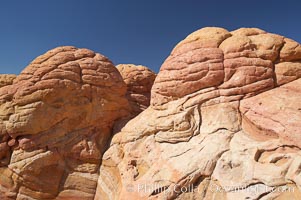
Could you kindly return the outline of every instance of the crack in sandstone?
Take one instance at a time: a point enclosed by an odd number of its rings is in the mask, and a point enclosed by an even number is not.
[[[249,145],[256,145],[256,141],[244,139],[238,145],[234,138],[238,135],[238,131],[242,131],[242,120],[250,111],[243,112],[241,102],[252,97],[271,89],[279,88],[275,64],[282,61],[291,62],[299,60],[299,45],[285,38],[267,33],[258,29],[240,29],[230,33],[224,29],[216,28],[204,28],[192,34],[174,48],[170,57],[166,59],[153,87],[151,107],[128,123],[122,130],[113,137],[112,142],[108,145],[111,129],[111,125],[104,125],[121,117],[120,110],[125,109],[125,103],[117,101],[123,97],[122,90],[122,81],[112,68],[108,68],[110,61],[98,54],[91,55],[91,51],[81,50],[71,47],[63,48],[58,52],[52,51],[32,62],[31,67],[21,75],[18,82],[30,82],[37,83],[34,78],[30,79],[41,63],[54,64],[57,69],[63,64],[70,65],[74,62],[88,64],[85,68],[86,75],[82,66],[77,74],[80,78],[80,83],[73,84],[82,86],[85,82],[89,85],[90,104],[93,104],[92,98],[103,95],[110,91],[117,94],[109,97],[107,102],[96,99],[102,106],[111,101],[117,103],[101,110],[98,106],[69,111],[82,117],[74,118],[74,126],[80,127],[80,124],[93,119],[91,126],[99,128],[94,130],[95,134],[82,131],[73,134],[69,142],[63,139],[53,140],[54,144],[66,145],[65,152],[75,154],[74,159],[71,155],[65,160],[67,167],[76,171],[85,170],[72,184],[80,184],[80,189],[74,186],[72,191],[83,197],[88,194],[88,199],[104,199],[107,192],[110,198],[130,198],[124,189],[124,179],[130,182],[132,175],[134,181],[145,180],[150,177],[149,183],[156,180],[165,180],[170,181],[174,176],[174,184],[189,185],[194,183],[201,184],[205,178],[211,177],[220,170],[217,165],[231,150],[229,161],[231,169],[216,181],[226,181],[228,175],[251,159],[258,161],[264,152],[270,152],[264,145],[260,154],[255,152],[255,158],[250,158],[254,147]],[[102,158],[102,151],[98,154],[96,150],[103,151],[107,145],[106,159],[107,164],[91,166],[89,152],[94,150],[98,158]],[[60,199],[64,192],[71,192],[63,189],[68,187],[68,180],[74,177],[65,170],[63,180],[59,181],[60,188],[55,195]],[[116,185],[116,194],[111,193],[115,188],[101,188],[109,180],[103,180],[100,174],[106,172],[110,177],[110,181]],[[19,96],[25,105],[29,103],[23,95],[39,95],[34,88],[25,91]],[[60,76],[73,77],[68,70],[58,70],[58,80],[66,80]],[[92,58],[99,63],[95,66],[85,63],[85,57]],[[256,180],[259,184],[263,177],[252,177],[249,181],[249,188]],[[125,168],[128,164],[127,159],[131,161],[135,158],[135,169]],[[18,189],[17,195],[25,195],[24,191],[19,190],[23,186],[21,182],[17,182]],[[85,118],[81,110],[85,111],[98,118]],[[32,110],[25,109],[21,112],[29,112],[21,116],[25,118],[30,117]],[[209,110],[220,104],[225,104],[230,110],[217,106],[215,112]],[[282,125],[286,124],[279,120],[266,116],[270,120]],[[80,58],[72,62],[68,51],[73,52],[74,57]],[[152,191],[151,195],[160,198],[161,192]],[[187,164],[171,162],[176,162],[179,157],[183,158]],[[287,144],[278,142],[274,151]],[[26,193],[26,197],[38,198],[34,193]],[[222,69],[216,69],[221,66],[207,66],[207,64],[222,64]],[[237,160],[232,156],[245,157],[244,161]],[[285,170],[281,168],[282,175],[288,173],[289,167]],[[272,183],[277,180],[269,179],[261,182]],[[181,195],[170,194],[171,200]],[[291,79],[284,79],[284,85],[290,83]],[[86,186],[94,188],[90,194],[87,190]],[[63,59],[57,54],[67,52]],[[60,109],[64,108],[52,103],[50,105]],[[56,117],[51,116],[49,120],[50,125]],[[237,148],[246,144],[245,151]],[[171,163],[162,163],[163,159],[168,159]],[[109,80],[112,75],[116,75],[116,80]],[[298,136],[288,135],[293,138],[298,142]],[[90,176],[84,182],[80,179],[86,176]],[[82,100],[76,103],[87,104],[88,102]],[[195,148],[184,148],[185,145],[191,145]],[[42,194],[48,192],[38,187]],[[62,87],[66,87],[71,83],[65,82]],[[222,60],[215,58],[221,55],[217,51],[221,52]],[[298,144],[289,147],[297,146],[296,151],[300,151]],[[96,169],[97,173],[94,177],[92,171]],[[52,89],[52,86],[43,86],[47,89]],[[161,137],[160,141],[156,141],[156,136]],[[89,136],[89,140],[79,135]],[[88,182],[93,178],[93,186]],[[80,156],[88,157],[81,161]],[[295,175],[289,179],[297,180]],[[206,190],[204,198],[210,193]],[[72,142],[79,144],[68,146]],[[300,185],[299,181],[295,181],[295,185]],[[152,169],[152,164],[159,165]],[[104,87],[103,92],[96,93]],[[164,186],[161,191],[169,189]],[[41,90],[36,83],[37,91]],[[152,116],[156,112],[157,119]],[[55,78],[50,78],[53,84]],[[234,128],[234,123],[240,124]],[[267,169],[267,174],[273,170]],[[46,181],[42,176],[40,181]],[[201,65],[206,66],[202,71]],[[193,163],[200,160],[200,164]],[[238,178],[241,171],[237,171]],[[270,175],[270,179],[277,175]],[[140,172],[137,178],[136,171]],[[95,183],[96,177],[100,180]],[[11,101],[21,100],[15,98]],[[118,104],[122,106],[115,109]],[[266,142],[271,141],[265,137]],[[88,149],[89,153],[82,150]],[[74,51],[81,55],[75,55]],[[296,111],[291,108],[290,112]],[[197,151],[196,155],[192,154]]]

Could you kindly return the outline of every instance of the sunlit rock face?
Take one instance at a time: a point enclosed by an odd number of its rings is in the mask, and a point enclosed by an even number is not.
[[[301,177],[300,173],[301,157],[301,46],[293,40],[255,28],[243,28],[230,32],[222,28],[209,27],[201,29],[191,34],[177,45],[163,64],[157,76],[145,66],[121,65],[116,68],[108,58],[91,50],[72,47],[59,47],[48,52],[32,61],[17,78],[0,77],[0,97],[0,199],[35,200],[45,199],[72,200],[102,200],[177,199],[181,200],[200,199],[301,199]]]
[[[16,75],[12,74],[0,74],[0,88],[5,86],[10,85],[14,82],[13,81],[16,77]]]
[[[300,177],[301,153],[301,46],[293,40],[255,28],[243,28],[230,32],[222,28],[209,27],[201,29],[191,34],[177,45],[163,64],[155,80],[151,93],[151,106],[130,121],[117,133],[113,137],[108,150],[104,153],[100,170],[95,199],[243,199],[300,199],[301,195],[298,189],[301,185]]]
[[[127,99],[128,99],[132,109],[132,112],[134,116],[140,113],[148,107],[149,107],[150,103],[150,94],[154,81],[156,77],[156,74],[148,68],[144,66],[140,65],[128,64],[120,64],[116,66],[120,73],[123,78],[123,79],[127,86],[127,95],[126,93]]]
[[[126,86],[120,74],[110,60],[102,55],[87,49],[80,49],[73,47],[58,47],[38,57],[30,63],[14,81],[12,85],[0,88],[0,199],[94,199],[102,155],[111,136],[111,132],[114,121],[128,114],[130,109],[126,97]]]

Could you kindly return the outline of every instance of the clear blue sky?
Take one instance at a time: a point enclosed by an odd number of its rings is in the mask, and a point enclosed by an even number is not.
[[[258,27],[267,31],[282,34],[301,43],[301,3],[297,0],[272,0],[268,1],[258,0],[241,1],[220,0],[102,0],[7,0],[0,3],[0,73],[19,73],[34,58],[55,47],[65,45],[88,48],[108,56],[115,64],[124,63],[130,63],[146,65],[155,71],[158,71],[162,63],[169,54],[173,47],[188,34],[200,28],[208,26],[219,26],[231,30],[241,27]]]

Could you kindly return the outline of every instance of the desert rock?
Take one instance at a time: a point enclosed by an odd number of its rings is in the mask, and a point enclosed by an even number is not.
[[[114,121],[128,114],[130,105],[125,97],[126,87],[119,72],[107,57],[87,49],[80,49],[68,46],[56,48],[38,57],[29,64],[15,80],[13,84],[0,89],[0,143],[0,199],[93,199],[95,194],[101,157],[111,136],[111,131]]]
[[[120,132],[114,135],[109,148],[104,154],[99,176],[96,199],[246,199],[300,199],[301,193],[297,189],[301,187],[300,178],[301,149],[300,142],[301,119],[300,110],[301,94],[300,69],[299,64],[301,60],[300,44],[290,39],[255,28],[243,28],[230,32],[222,28],[208,27],[194,32],[176,46],[161,67],[151,91],[151,106],[126,124]]]
[[[140,65],[126,64],[120,64],[116,66],[120,73],[123,78],[123,79],[127,86],[127,95],[126,95],[131,105],[133,114],[136,115],[138,114],[147,108],[150,104],[150,94],[152,86],[156,77],[156,74],[148,68],[144,66]]]
[[[0,88],[0,199],[32,200],[41,199],[132,200],[173,199],[183,200],[224,199],[236,200],[245,199],[301,199],[301,177],[300,173],[301,159],[301,52],[300,44],[290,39],[255,28],[243,28],[230,32],[224,28],[208,27],[196,31],[177,44],[163,64],[157,76],[146,67],[130,65],[121,65],[116,68],[106,57],[86,49],[78,49],[74,47],[61,47],[50,51],[34,60],[10,85]]]
[[[16,75],[12,74],[0,74],[0,88],[5,86],[10,85],[14,82],[13,81],[16,77]]]

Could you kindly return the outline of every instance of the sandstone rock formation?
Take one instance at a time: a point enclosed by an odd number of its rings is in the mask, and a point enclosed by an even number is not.
[[[301,98],[301,46],[293,40],[255,28],[243,28],[230,32],[224,29],[211,27],[198,30],[190,35],[176,46],[163,64],[152,86],[149,108],[149,91],[155,77],[154,73],[142,66],[124,65],[118,66],[118,71],[106,57],[86,49],[78,49],[74,47],[62,47],[52,50],[37,58],[14,80],[13,84],[0,88],[0,199],[12,199],[25,200],[50,199],[69,200],[73,199],[100,200],[176,199],[180,200],[223,199],[237,200],[244,199],[301,199]],[[135,115],[144,110],[120,129],[121,121],[126,122],[130,116]]]
[[[147,108],[150,104],[150,94],[154,81],[156,77],[156,74],[146,67],[145,66],[129,64],[121,64],[116,66],[120,73],[123,78],[123,79],[127,86],[127,97],[131,106],[133,114],[136,115],[140,113]]]
[[[0,88],[5,86],[10,85],[14,82],[13,81],[16,77],[16,75],[12,74],[0,74]]]
[[[301,199],[300,186],[301,142],[301,46],[296,42],[279,35],[273,34],[254,28],[243,28],[230,32],[221,28],[203,28],[193,33],[177,45],[163,64],[152,88],[151,95],[151,106],[126,124],[120,132],[114,135],[109,148],[104,154],[100,171],[95,199],[207,199]]]
[[[15,80],[13,84],[0,89],[0,199],[26,199],[30,200],[37,199],[94,199],[99,168],[103,152],[111,136],[111,131],[114,121],[129,114],[129,104],[125,97],[126,86],[119,73],[110,60],[102,55],[87,49],[78,49],[74,47],[60,47],[50,51],[31,62]]]

